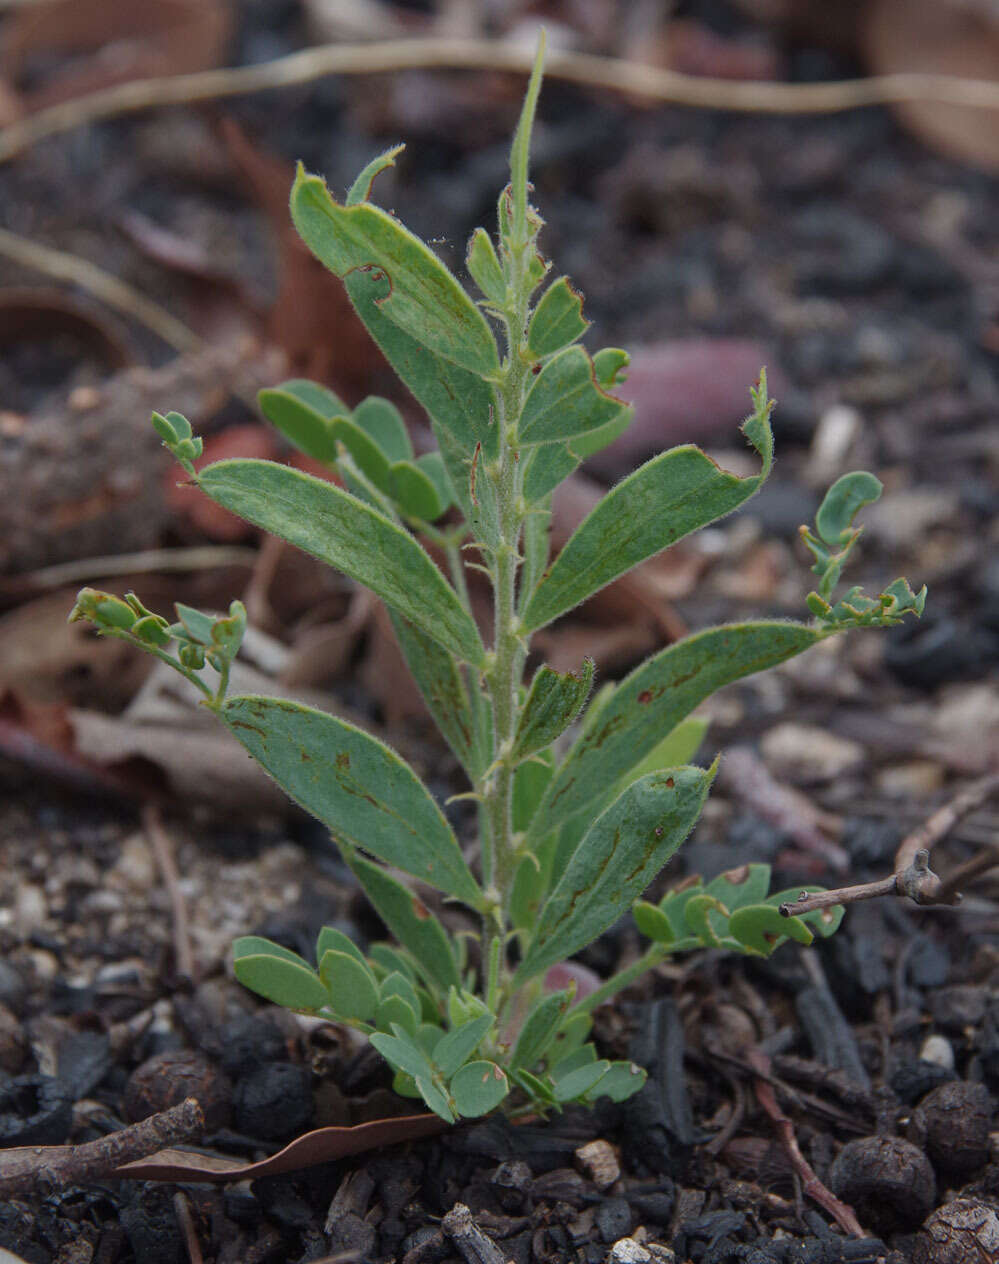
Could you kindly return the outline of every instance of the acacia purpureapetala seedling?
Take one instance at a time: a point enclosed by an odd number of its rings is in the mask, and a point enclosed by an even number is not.
[[[265,939],[247,935],[234,945],[235,973],[246,986],[275,1003],[350,1025],[366,1035],[395,1071],[395,1086],[449,1121],[492,1111],[537,1111],[631,1095],[645,1080],[641,1067],[602,1059],[588,1038],[593,1008],[670,954],[706,945],[754,955],[835,931],[842,908],[782,918],[766,864],[752,864],[649,903],[640,898],[697,821],[716,770],[690,765],[704,728],[690,713],[718,688],[797,655],[845,628],[892,625],[925,601],[899,579],[871,598],[856,588],[836,597],[840,572],[859,535],[853,518],[882,488],[870,473],[846,474],[828,491],[813,530],[802,528],[820,582],[807,601],[813,620],[747,622],[709,628],[668,646],[589,700],[594,662],[564,674],[543,665],[525,688],[524,667],[532,635],[638,564],[748,501],[770,472],[773,448],[765,373],[751,392],[753,410],[741,429],[759,461],[759,472],[742,478],[722,469],[693,444],[659,453],[610,490],[550,562],[551,493],[582,461],[625,430],[632,410],[613,393],[629,362],[621,349],[585,350],[581,295],[537,251],[542,222],[529,200],[528,151],[541,74],[540,49],[512,146],[510,184],[500,193],[496,241],[480,228],[470,238],[466,267],[483,297],[473,300],[430,248],[369,199],[373,180],[399,149],[375,157],[339,204],[320,179],[299,169],[291,195],[291,217],[308,247],[344,284],[363,323],[428,417],[439,448],[418,457],[395,405],[373,397],[351,410],[329,388],[297,379],[260,393],[260,409],[294,446],[337,471],[343,487],[265,460],[225,460],[194,471],[202,446],[180,414],[154,415],[153,425],[193,481],[215,502],[342,571],[382,599],[426,705],[467,775],[479,822],[479,860],[473,871],[438,804],[408,765],[384,742],[332,715],[274,697],[228,696],[228,677],[247,622],[239,601],[221,618],[178,605],[174,624],[146,610],[139,600],[84,589],[72,614],[153,653],[187,677],[227,728],[296,801],[324,823],[394,940],[363,951],[341,932],[325,928],[317,939],[315,964]],[[585,947],[630,909],[649,946],[641,959],[584,998],[544,986],[549,969]],[[453,938],[406,880],[421,882],[473,911],[480,934]],[[465,577],[468,564],[486,572],[495,598],[492,636],[487,646],[473,616]],[[430,558],[425,541],[447,557],[448,578]]]

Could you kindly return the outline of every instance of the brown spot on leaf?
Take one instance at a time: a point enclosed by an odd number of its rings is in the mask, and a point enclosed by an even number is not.
[[[666,788],[673,788],[675,784],[674,777],[668,777],[665,782]]]
[[[750,875],[750,866],[746,864],[724,872],[720,876],[727,882],[732,885],[742,885],[747,881]]]
[[[639,694],[637,700],[640,704],[646,704],[650,702],[653,696],[652,691],[648,689],[644,689]]]
[[[335,760],[335,764],[338,769],[346,769],[350,767],[350,757],[348,752],[344,751],[337,754]]]
[[[414,915],[420,920],[425,920],[429,918],[430,914],[426,906],[417,897],[413,897],[412,903]]]
[[[663,825],[657,825],[654,830],[655,838],[661,839],[664,835],[665,831]]]

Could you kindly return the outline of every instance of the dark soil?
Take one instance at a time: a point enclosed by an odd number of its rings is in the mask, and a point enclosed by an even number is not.
[[[543,94],[533,173],[548,253],[582,290],[602,344],[629,346],[722,336],[760,342],[776,383],[779,468],[761,496],[716,532],[704,583],[674,605],[689,627],[748,616],[799,614],[808,576],[793,543],[826,484],[847,468],[870,467],[886,482],[854,577],[873,591],[900,572],[931,587],[925,620],[890,634],[859,634],[713,701],[710,747],[754,746],[772,773],[839,818],[848,867],[839,872],[768,822],[767,804],[722,783],[691,842],[660,884],[754,860],[774,863],[776,888],[883,878],[904,834],[999,757],[999,569],[997,565],[997,181],[927,151],[883,110],[781,120],[637,106],[551,82]],[[999,1259],[999,904],[986,877],[955,911],[883,901],[854,906],[836,938],[804,953],[788,945],[765,963],[703,952],[661,970],[597,1014],[597,1044],[649,1067],[650,1083],[632,1102],[515,1128],[493,1118],[424,1142],[233,1187],[183,1186],[196,1240],[207,1264],[271,1264],[323,1259],[381,1264],[581,1264],[648,1260],[759,1264],[953,1260],[962,1240],[971,1260]],[[335,923],[363,943],[379,934],[318,829],[291,817],[252,822],[178,810],[168,819],[202,976],[196,984],[178,972],[171,906],[137,810],[124,799],[73,794],[7,756],[0,763],[0,1146],[89,1141],[177,1100],[194,1086],[209,1116],[204,1148],[252,1161],[310,1128],[404,1113],[381,1061],[340,1031],[259,1006],[226,973],[226,946],[237,934],[262,933],[308,955],[318,927]],[[382,195],[458,269],[470,230],[492,221],[519,89],[490,79],[488,104],[474,108],[476,78],[412,74],[389,80],[340,80],[225,103],[224,111],[170,110],[101,124],[45,142],[0,170],[0,209],[17,231],[94,259],[195,323],[205,317],[205,291],[144,254],[120,228],[124,211],[140,212],[197,244],[266,303],[276,284],[262,217],[228,163],[213,125],[221,111],[264,151],[303,161],[342,190],[372,153],[404,135],[411,148]],[[0,1205],[0,1245],[32,1264],[170,1264],[190,1258],[173,1185],[112,1180]],[[100,377],[93,351],[62,335],[21,349],[0,367],[3,415],[28,413]],[[808,1196],[755,1092],[746,1039],[770,1055],[776,1097],[817,1177],[855,1209],[868,1238],[849,1240]],[[278,56],[304,38],[293,5],[245,4],[238,43],[243,59]],[[987,807],[964,821],[932,856],[941,873],[994,843],[996,818]],[[623,923],[582,956],[600,974],[636,954],[637,932]],[[792,76],[838,76],[858,69],[819,48],[785,49]],[[444,797],[459,788],[446,752],[421,734],[413,759]],[[379,721],[384,717],[347,668],[329,688]],[[826,458],[837,409],[856,409],[847,452]],[[579,1150],[595,1140],[614,1147],[609,1184]],[[167,361],[168,351],[143,329],[130,334],[147,364]],[[440,1223],[457,1202],[470,1207],[479,1238]],[[706,428],[678,437],[734,450],[733,432]],[[685,9],[736,31],[740,20],[713,2]],[[11,287],[38,279],[4,262],[0,276]],[[693,369],[684,383],[694,413],[703,381]]]

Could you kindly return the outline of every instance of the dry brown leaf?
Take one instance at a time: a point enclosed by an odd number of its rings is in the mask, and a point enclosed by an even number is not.
[[[232,13],[226,0],[62,0],[20,6],[5,21],[0,59],[0,70],[15,86],[39,56],[51,60],[54,53],[66,54],[67,65],[56,71],[41,85],[22,94],[31,112],[121,82],[142,78],[190,73],[222,64],[232,31]],[[94,56],[81,60],[72,55],[93,52]]]
[[[999,80],[999,16],[994,7],[943,0],[879,0],[865,7],[861,28],[861,44],[871,73],[880,75],[907,72],[946,74],[988,81]],[[900,118],[929,146],[948,155],[990,171],[999,172],[999,111],[908,101],[894,107]]]
[[[378,1120],[349,1127],[326,1127],[304,1134],[269,1158],[251,1164],[214,1155],[203,1155],[184,1150],[167,1150],[116,1169],[117,1176],[140,1180],[222,1182],[252,1179],[298,1170],[391,1145],[438,1135],[449,1127],[434,1114],[421,1114]]]

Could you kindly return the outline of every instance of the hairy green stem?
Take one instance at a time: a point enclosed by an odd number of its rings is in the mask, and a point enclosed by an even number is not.
[[[631,965],[610,978],[605,983],[569,1009],[569,1015],[591,1012],[627,987],[653,967],[661,963],[671,954],[673,947],[654,943],[646,952]]]

